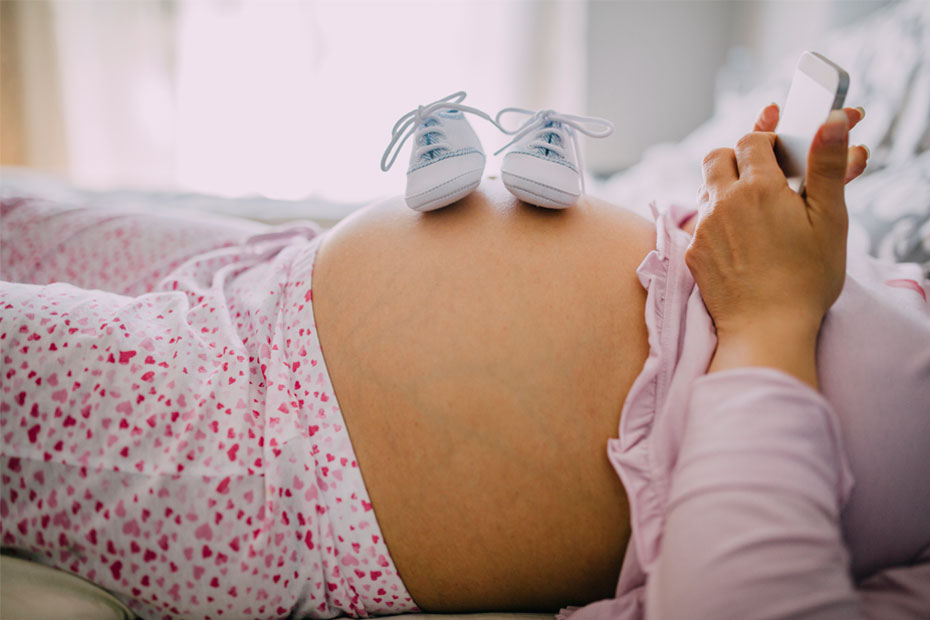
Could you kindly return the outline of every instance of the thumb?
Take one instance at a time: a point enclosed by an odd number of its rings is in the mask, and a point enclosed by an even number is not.
[[[844,186],[847,162],[848,120],[844,110],[832,110],[829,115],[826,122],[820,127],[811,144],[808,160],[806,180],[806,193],[808,205],[814,210],[826,215],[840,215],[840,211],[845,218]]]

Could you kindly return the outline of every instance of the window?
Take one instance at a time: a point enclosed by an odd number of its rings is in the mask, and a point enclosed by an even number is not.
[[[571,2],[487,2],[458,0],[432,2],[217,0],[184,2],[56,2],[55,18],[70,171],[74,182],[86,185],[171,186],[186,190],[227,195],[262,194],[274,198],[301,198],[311,195],[342,201],[362,201],[403,190],[407,150],[389,173],[380,172],[379,163],[394,123],[403,113],[461,89],[469,92],[468,103],[493,113],[509,105],[584,110],[584,4]],[[473,123],[488,154],[508,139],[477,118]]]

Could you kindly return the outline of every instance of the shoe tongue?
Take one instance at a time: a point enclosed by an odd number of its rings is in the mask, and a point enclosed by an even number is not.
[[[543,126],[542,137],[541,135],[543,141],[559,146],[562,146],[562,139],[559,133],[553,132],[546,133],[544,130],[549,128],[560,129],[562,128],[562,123],[558,121],[549,121]],[[560,155],[554,151],[543,147],[537,147],[539,151],[543,156],[554,159],[563,159]]]
[[[437,142],[434,132],[426,132],[420,137],[419,144],[421,145],[429,145]],[[429,117],[423,124],[424,127],[428,127],[437,126],[441,124],[435,117]],[[441,147],[436,147],[438,149],[429,151],[423,154],[422,159],[434,159],[438,153],[437,152]]]

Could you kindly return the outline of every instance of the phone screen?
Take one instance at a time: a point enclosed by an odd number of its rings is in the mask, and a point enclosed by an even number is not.
[[[803,182],[806,172],[807,157],[810,144],[820,125],[824,123],[831,110],[842,106],[848,80],[845,71],[818,55],[808,52],[803,55],[794,77],[781,113],[777,131],[779,143],[776,149],[779,162],[792,188],[803,192]]]

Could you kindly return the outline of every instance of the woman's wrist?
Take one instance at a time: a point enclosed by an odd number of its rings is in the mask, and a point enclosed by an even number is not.
[[[781,370],[818,389],[816,366],[816,347],[820,324],[790,316],[784,316],[771,320],[755,320],[739,326],[731,326],[718,330],[718,342],[708,373],[743,367],[768,367]]]

